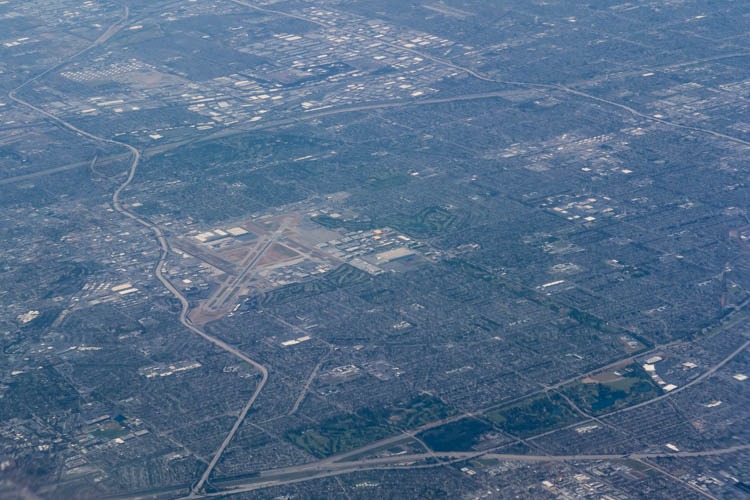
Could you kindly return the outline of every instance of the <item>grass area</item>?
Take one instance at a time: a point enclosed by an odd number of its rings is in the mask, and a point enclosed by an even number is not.
[[[393,433],[389,427],[378,421],[373,413],[367,410],[360,410],[353,414],[339,415],[325,420],[315,427],[294,430],[287,433],[286,437],[292,442],[317,457],[324,457],[366,445],[367,443],[384,438]]]
[[[455,413],[454,409],[437,398],[427,395],[420,395],[405,403],[401,403],[380,409],[361,409],[353,414],[344,414],[329,418],[314,426],[292,430],[285,435],[288,440],[317,457],[325,457],[360,447],[377,440],[396,434],[403,429],[413,428],[428,422],[440,419]]]
[[[427,423],[442,419],[455,414],[456,412],[454,408],[447,405],[441,400],[432,396],[424,394],[421,394],[406,404],[393,407],[384,411],[382,415],[390,424],[407,429],[415,428]]]
[[[127,434],[128,430],[116,422],[110,422],[105,425],[95,430],[91,433],[95,438],[103,440],[110,440],[118,438],[123,436]]]
[[[630,392],[634,387],[638,381],[637,379],[633,378],[622,378],[622,379],[615,381],[605,383],[604,385],[611,389],[615,391],[619,391]]]
[[[419,437],[432,449],[436,451],[470,451],[478,441],[481,435],[493,429],[490,424],[472,417],[462,419],[422,432]]]
[[[318,457],[324,457],[350,450],[397,433],[404,429],[412,429],[456,414],[456,410],[437,398],[427,395],[420,395],[409,401],[377,409],[362,409],[352,414],[341,415],[327,419],[317,425],[288,432],[286,436],[290,441]],[[586,383],[577,381],[562,388],[561,392],[585,412],[596,415],[601,414],[648,400],[659,395],[660,391],[651,381],[648,375],[636,363],[618,370],[618,375],[609,373],[599,381],[594,378],[588,378]],[[575,411],[562,395],[555,393],[547,393],[486,413],[486,418],[498,428],[512,435],[523,437],[528,437],[572,424],[582,419],[582,415]],[[470,416],[420,433],[419,437],[435,451],[468,451],[477,443],[482,435],[494,428],[490,423]]]
[[[594,415],[602,414],[651,399],[659,395],[660,391],[651,381],[648,375],[636,363],[617,370],[617,374],[606,374],[611,380],[596,381],[596,377],[587,378],[585,382],[580,380],[563,387],[560,392],[584,412]],[[527,437],[558,428],[574,423],[582,418],[580,414],[572,409],[563,396],[553,393],[535,397],[488,413],[487,417],[501,429],[508,433],[522,437]]]
[[[643,402],[653,398],[661,394],[660,390],[651,380],[647,373],[639,365],[631,364],[617,371],[622,375],[613,381],[588,383],[580,381],[565,387],[563,391],[580,409],[594,415],[598,415]]]
[[[563,426],[574,422],[580,418],[579,414],[574,411],[559,394],[543,394],[532,399],[520,402],[512,406],[496,410],[486,414],[489,419],[505,432],[522,437],[526,437]]]

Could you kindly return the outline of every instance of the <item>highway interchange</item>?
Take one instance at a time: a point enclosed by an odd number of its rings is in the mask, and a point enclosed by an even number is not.
[[[112,194],[112,207],[123,216],[132,219],[152,233],[160,249],[160,257],[154,268],[155,276],[162,284],[181,304],[179,320],[184,327],[224,351],[254,367],[261,376],[252,395],[242,408],[232,426],[198,479],[191,487],[187,498],[220,496],[358,471],[385,468],[436,467],[480,457],[488,459],[533,462],[616,460],[629,459],[636,460],[669,457],[693,457],[725,454],[750,449],[750,445],[740,445],[714,450],[661,453],[636,453],[625,455],[519,455],[488,452],[452,452],[438,453],[430,450],[426,453],[352,460],[347,459],[412,437],[418,432],[464,418],[470,414],[463,414],[433,422],[407,433],[391,437],[340,455],[298,466],[264,471],[258,477],[237,481],[222,481],[213,485],[222,489],[217,492],[206,492],[206,487],[216,466],[266,385],[269,375],[268,369],[250,356],[193,324],[189,318],[191,307],[189,302],[164,274],[172,250],[162,228],[128,210],[122,203],[123,192],[134,182],[143,153],[134,146],[85,131],[46,110],[32,104],[17,96],[23,88],[84,55],[93,48],[104,44],[131,20],[129,10],[125,6],[122,16],[91,45],[29,80],[9,93],[10,99],[83,138],[105,144],[116,145],[127,150],[131,158],[127,176]],[[474,71],[411,49],[419,55],[486,81],[561,92],[593,101],[668,126],[707,134],[749,146],[747,141],[711,130],[677,124],[646,114],[627,106],[566,87],[494,80]],[[408,102],[367,103],[312,113],[255,127],[255,129],[267,129],[300,120],[306,120],[343,113],[419,105],[429,105],[465,100],[500,98],[502,91],[443,98],[431,98]],[[705,381],[732,359],[750,346],[750,340],[740,345],[728,356],[689,383],[672,392],[616,412],[624,412],[648,405]],[[230,282],[216,296],[219,305],[234,295],[238,284],[275,240],[270,237],[263,247],[246,263],[240,276]],[[47,171],[3,180],[0,183],[14,182],[35,176],[56,173],[81,166],[74,164],[51,169]],[[234,0],[234,3],[280,15],[304,19],[299,16],[260,8],[243,1]],[[297,409],[317,372],[317,365],[296,403],[293,411]],[[541,388],[538,392],[553,390],[574,380],[570,379],[549,387]],[[208,138],[231,134],[239,131],[225,131]],[[152,497],[154,492],[146,492],[136,498]],[[735,315],[745,318],[744,311],[739,307]],[[610,365],[636,359],[633,355]],[[656,346],[649,351],[655,351],[666,346]],[[181,490],[168,491],[178,494]]]

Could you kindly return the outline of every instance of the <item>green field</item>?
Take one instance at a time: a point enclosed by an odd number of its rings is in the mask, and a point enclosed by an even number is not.
[[[426,394],[421,394],[407,403],[402,405],[397,405],[382,412],[382,416],[391,424],[400,428],[411,429],[427,423],[442,419],[455,414],[455,409],[445,404],[442,400]]]
[[[565,401],[563,397],[557,394],[552,393],[543,395],[519,403],[509,407],[493,411],[486,415],[489,419],[505,432],[522,437],[526,437],[575,422],[580,417]]]
[[[402,430],[417,427],[422,424],[443,418],[456,411],[438,399],[428,395],[420,395],[409,401],[375,409],[363,408],[352,414],[344,414],[329,418],[313,426],[292,430],[285,435],[288,440],[317,457],[325,457],[350,450],[398,433]]]
[[[286,435],[287,439],[317,457],[325,457],[359,447],[393,434],[392,429],[377,420],[372,412],[365,410],[360,410],[354,414],[344,414],[324,420],[318,426],[290,431]]]
[[[606,413],[651,399],[661,394],[660,390],[650,379],[647,373],[638,366],[634,364],[620,370],[622,377],[613,381],[590,383],[577,382],[566,387],[563,391],[577,406],[588,413],[595,415]]]
[[[422,432],[420,436],[429,447],[436,451],[470,451],[478,441],[481,435],[491,430],[491,425],[483,421],[469,417]]]
[[[127,434],[128,430],[116,422],[108,422],[108,423],[99,428],[95,430],[91,433],[94,437],[103,440],[110,440],[121,437]]]

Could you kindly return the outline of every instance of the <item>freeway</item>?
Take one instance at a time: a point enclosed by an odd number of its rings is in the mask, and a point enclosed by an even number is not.
[[[169,243],[161,228],[125,208],[122,203],[121,198],[122,192],[131,185],[141,160],[141,152],[133,146],[124,142],[105,138],[83,130],[69,122],[19,97],[18,92],[23,88],[67,64],[72,60],[104,43],[125,26],[129,18],[129,9],[125,5],[123,15],[90,45],[62,62],[33,77],[9,92],[8,96],[11,100],[40,114],[44,117],[79,136],[100,143],[114,145],[127,149],[132,157],[126,178],[114,191],[111,199],[113,208],[120,214],[135,221],[152,232],[160,248],[160,257],[155,266],[155,276],[163,285],[181,304],[180,322],[186,328],[217,347],[249,364],[261,373],[261,378],[251,397],[241,410],[235,423],[226,438],[214,454],[212,459],[193,489],[194,493],[201,489],[265,385],[268,378],[267,368],[240,351],[238,349],[194,326],[188,318],[190,307],[189,303],[182,293],[172,284],[164,274],[170,251]]]
[[[695,385],[710,377],[726,364],[750,346],[750,340],[745,342],[734,351],[715,365],[694,379],[684,385],[679,387],[674,390],[638,404],[614,411],[601,416],[600,418],[607,417],[616,414],[631,411],[641,407],[649,405],[678,393]]]
[[[229,433],[214,454],[210,463],[192,489],[190,496],[195,497],[199,495],[210,475],[264,387],[268,378],[268,370],[262,365],[232,346],[198,328],[189,319],[190,305],[185,297],[172,284],[164,274],[171,249],[163,231],[157,226],[125,208],[121,201],[122,194],[132,183],[141,160],[141,151],[126,143],[101,137],[80,129],[68,122],[18,97],[18,92],[24,87],[39,79],[89,50],[106,42],[125,25],[130,15],[126,6],[123,16],[91,45],[75,54],[65,61],[41,73],[10,92],[9,97],[15,102],[39,113],[48,119],[84,138],[102,143],[116,145],[127,149],[132,159],[125,179],[112,194],[112,205],[118,213],[133,220],[152,232],[161,250],[160,257],[155,267],[155,275],[164,286],[181,304],[180,322],[187,329],[223,350],[255,367],[261,373],[261,378],[250,399],[245,403]],[[374,459],[347,462],[342,460],[381,446],[389,441],[383,440],[343,455],[316,462],[300,472],[315,473],[302,480],[312,479],[317,474],[339,474],[369,468],[395,467],[404,460],[411,459],[417,461],[432,458],[442,458],[448,460],[466,460],[469,456],[456,453],[414,455],[398,457],[398,462],[378,462]],[[621,109],[645,119],[674,127],[707,134],[746,145],[750,143],[741,139],[707,129],[678,124],[647,115],[625,105],[604,99],[564,86],[495,80],[467,68],[415,51],[409,50],[422,56],[489,82],[558,91],[584,98]],[[468,100],[502,97],[503,92],[489,92],[481,94],[423,99],[415,101],[361,104],[343,108],[331,109],[284,120],[257,129],[274,127],[307,119],[344,113],[418,105],[426,105]],[[559,460],[594,460],[618,458],[618,455],[586,455],[553,457],[546,455],[537,455],[518,460],[552,461]],[[280,468],[275,474],[262,476],[283,485],[293,480],[272,479],[281,475],[294,473]],[[434,422],[419,429],[419,431],[468,416],[464,415]],[[626,457],[638,459],[658,458],[663,455],[635,454]],[[711,371],[704,374],[696,383],[708,377],[726,363],[727,359]],[[736,451],[743,448],[736,447],[732,451],[718,450],[692,453],[714,454]],[[511,459],[512,455],[486,454],[488,458]],[[389,439],[395,442],[418,431],[413,431]],[[747,347],[745,342],[732,356],[736,355]],[[254,489],[264,486],[251,485],[245,487]],[[704,456],[671,454],[667,456]],[[257,8],[246,3],[237,1],[237,3]],[[442,464],[426,464],[423,466],[434,466]]]
[[[646,114],[626,105],[602,98],[562,85],[504,80],[493,78],[472,69],[412,48],[386,40],[380,39],[380,42],[391,47],[416,55],[422,58],[467,74],[477,79],[488,82],[549,91],[556,90],[620,109],[644,119],[672,127],[706,134],[740,144],[750,146],[750,141],[746,141],[740,138],[705,128],[681,124]],[[245,0],[228,0],[234,3],[261,12],[304,21],[326,28],[330,26],[322,22],[305,16],[258,6]],[[678,67],[682,64],[687,65],[705,61],[748,56],[747,52],[726,54],[672,65],[664,67]]]
[[[271,471],[226,487],[219,491],[203,495],[203,497],[212,497],[243,493],[265,488],[367,470],[428,468],[443,466],[447,464],[479,458],[491,460],[533,463],[583,461],[624,460],[639,460],[659,458],[691,458],[730,454],[750,449],[750,445],[736,445],[726,448],[698,451],[664,452],[651,452],[623,454],[584,454],[562,455],[539,455],[507,454],[487,452],[438,452],[380,457],[350,462],[341,462],[325,464],[315,463]],[[429,461],[437,458],[444,461],[436,462]]]
[[[26,174],[22,174],[11,177],[0,179],[0,185],[10,184],[24,181],[57,173],[90,166],[92,162],[87,160],[50,168]],[[109,157],[102,160],[98,160],[99,163],[110,163],[130,157],[130,154],[122,154]]]
[[[544,87],[558,89],[569,94],[582,97],[611,106],[619,108],[639,117],[662,124],[672,127],[706,134],[750,147],[750,141],[745,140],[709,129],[693,126],[681,124],[652,116],[641,112],[629,106],[599,97],[561,85],[547,85]]]
[[[513,402],[506,402],[501,405],[496,405],[471,413],[465,413],[428,423],[416,429],[386,438],[347,452],[303,465],[266,471],[254,478],[237,481],[227,480],[217,482],[216,486],[231,485],[238,489],[223,489],[221,494],[246,492],[258,489],[360,471],[387,468],[405,468],[404,464],[397,467],[393,463],[399,464],[429,459],[446,459],[447,461],[417,465],[410,464],[411,467],[437,467],[456,461],[480,457],[501,460],[514,460],[536,462],[583,460],[643,459],[669,457],[696,457],[726,454],[750,449],[750,445],[740,445],[714,450],[655,453],[636,453],[603,455],[597,454],[571,455],[513,455],[484,452],[454,452],[442,453],[436,452],[359,460],[355,459],[369,453],[412,437],[417,433],[470,416],[478,416],[500,406],[505,406]],[[746,341],[733,351],[694,380],[682,387],[683,390],[707,379],[750,346],[750,341]],[[675,390],[639,404],[621,409],[604,416],[646,406],[672,396],[679,391]],[[639,353],[638,358],[668,346],[683,343],[678,341]],[[554,431],[548,431],[532,438],[542,436]],[[608,366],[615,366],[623,362],[621,360]],[[580,421],[567,427],[580,426]],[[717,330],[722,331],[727,325],[722,325]],[[737,324],[737,321],[729,321],[729,325]],[[551,389],[547,387],[537,392]],[[572,380],[579,380],[579,376]],[[553,387],[561,387],[557,384]],[[522,399],[530,397],[526,395]]]

